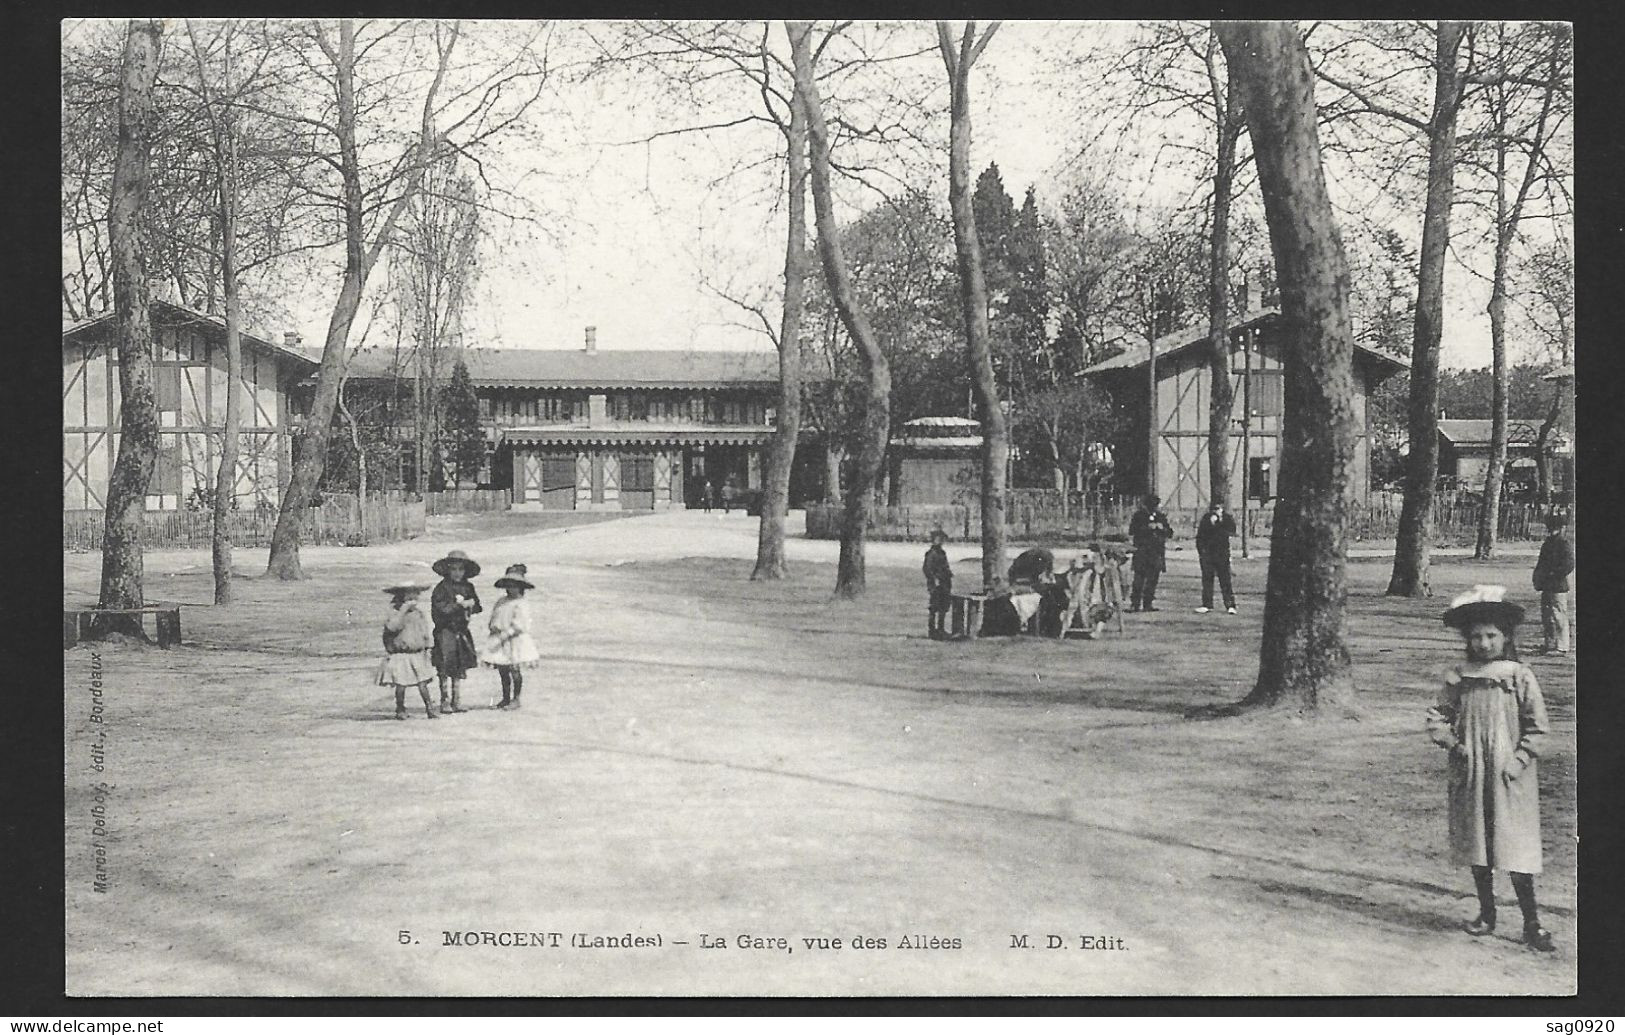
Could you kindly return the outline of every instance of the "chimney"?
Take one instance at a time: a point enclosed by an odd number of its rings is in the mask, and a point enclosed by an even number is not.
[[[1245,313],[1252,313],[1262,307],[1261,294],[1261,285],[1258,278],[1254,275],[1249,273],[1244,278]]]
[[[284,332],[284,345],[289,348],[294,349],[299,348],[302,342],[302,336],[298,331],[289,330]]]
[[[585,352],[591,354],[596,352],[596,326],[587,326],[585,329]]]

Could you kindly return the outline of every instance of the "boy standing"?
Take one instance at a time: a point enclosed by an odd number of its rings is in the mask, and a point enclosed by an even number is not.
[[[1541,653],[1565,655],[1569,650],[1569,626],[1567,596],[1570,588],[1568,578],[1575,568],[1574,550],[1564,534],[1566,516],[1552,513],[1547,519],[1548,536],[1543,544],[1533,572],[1533,587],[1540,591],[1543,634]]]
[[[1232,582],[1230,540],[1236,533],[1235,520],[1225,509],[1222,501],[1215,499],[1210,502],[1209,510],[1199,521],[1196,533],[1196,543],[1202,578],[1202,602],[1195,612],[1205,614],[1213,609],[1213,579],[1218,578],[1224,605],[1228,614],[1237,614]]]
[[[946,533],[940,529],[932,531],[930,538],[931,545],[926,552],[923,565],[923,569],[928,591],[928,636],[932,639],[946,639],[948,634],[944,626],[945,617],[951,606],[952,570],[943,546],[947,539]]]

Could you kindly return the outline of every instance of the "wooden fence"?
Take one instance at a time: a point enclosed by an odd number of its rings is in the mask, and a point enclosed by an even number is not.
[[[1007,535],[1013,539],[1051,541],[1124,540],[1136,503],[1127,497],[1088,501],[1075,492],[1065,503],[1055,490],[1012,490],[1007,497]],[[898,507],[876,506],[871,512],[868,537],[877,540],[925,541],[933,529],[941,528],[955,541],[977,541],[981,536],[980,509],[966,504]],[[1350,517],[1351,541],[1390,540],[1396,537],[1401,501],[1399,494],[1374,493],[1369,502],[1355,505]],[[1437,542],[1470,543],[1476,535],[1481,505],[1476,499],[1437,498],[1434,510],[1434,537]],[[1545,510],[1533,504],[1503,502],[1500,508],[1498,538],[1507,541],[1543,539]],[[839,539],[844,510],[839,504],[817,504],[806,507],[807,538]],[[1253,542],[1267,541],[1273,529],[1274,503],[1250,504],[1246,516],[1246,533]],[[1168,511],[1178,537],[1192,537],[1202,508]]]
[[[512,506],[511,489],[461,489],[425,493],[423,499],[429,516],[445,514],[502,511],[510,510]]]
[[[213,516],[207,511],[155,511],[146,513],[142,544],[149,549],[207,549],[212,545]],[[361,542],[362,514],[354,496],[337,496],[328,498],[321,506],[308,508],[300,542],[312,545],[349,545]],[[365,508],[366,543],[401,541],[423,535],[426,530],[425,503],[371,498]],[[94,551],[102,548],[104,514],[98,511],[68,511],[63,514],[64,549],[68,551]],[[272,510],[234,511],[229,517],[234,546],[269,547],[278,515]]]

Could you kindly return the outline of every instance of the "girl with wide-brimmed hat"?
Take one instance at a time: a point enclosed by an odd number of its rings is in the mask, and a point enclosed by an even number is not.
[[[1428,712],[1427,725],[1432,740],[1449,752],[1448,785],[1450,845],[1453,863],[1471,867],[1479,904],[1479,915],[1464,927],[1473,936],[1491,935],[1497,923],[1493,871],[1508,870],[1523,916],[1523,941],[1539,951],[1553,951],[1553,938],[1539,923],[1533,876],[1543,868],[1536,763],[1549,728],[1541,690],[1531,669],[1518,660],[1514,637],[1524,609],[1504,599],[1504,586],[1478,586],[1454,599],[1443,621],[1463,636],[1467,660],[1448,669],[1436,706]]]
[[[529,632],[529,611],[523,594],[535,586],[525,578],[528,568],[523,564],[515,564],[508,567],[503,577],[495,581],[495,586],[507,593],[493,605],[489,623],[490,638],[482,655],[482,662],[497,669],[501,680],[502,696],[499,708],[519,708],[523,684],[523,669],[536,666],[540,660],[540,652]]]
[[[446,556],[433,563],[432,569],[443,578],[435,587],[431,596],[431,610],[434,627],[433,663],[439,677],[441,714],[465,711],[460,702],[460,684],[468,670],[478,665],[478,659],[469,627],[469,617],[483,610],[471,579],[479,574],[480,566],[461,550],[450,550]]]
[[[437,718],[430,699],[428,684],[437,675],[430,656],[433,639],[432,622],[420,603],[421,594],[430,587],[426,584],[406,581],[385,588],[384,592],[391,594],[391,610],[384,623],[382,637],[386,655],[380,664],[376,679],[379,686],[392,686],[395,692],[396,720],[406,719],[405,694],[406,686],[416,686],[423,702],[427,718]]]

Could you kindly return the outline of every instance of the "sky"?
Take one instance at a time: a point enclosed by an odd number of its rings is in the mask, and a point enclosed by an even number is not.
[[[650,101],[647,89],[625,79],[568,86],[535,121],[524,163],[537,169],[514,186],[533,197],[544,218],[537,228],[502,229],[484,244],[468,329],[472,345],[507,348],[580,348],[586,326],[595,326],[599,348],[772,348],[756,316],[724,295],[748,302],[766,302],[783,266],[783,219],[771,173],[729,172],[773,143],[770,128],[735,129],[637,142],[675,124],[673,104]],[[1126,26],[1015,22],[1004,25],[975,69],[973,169],[997,161],[1007,189],[1018,203],[1028,185],[1037,185],[1040,202],[1058,197],[1076,141],[1093,131],[1075,112],[1089,84],[1057,78],[1058,56],[1069,48],[1104,51],[1121,44]],[[1452,264],[1447,293],[1442,360],[1447,367],[1484,366],[1490,359],[1486,285]],[[306,283],[291,291],[285,321],[309,342],[321,342],[337,282]],[[926,102],[942,108],[937,132],[946,139],[946,81],[939,57],[928,52],[917,69],[936,88]],[[1172,197],[1177,177],[1145,170],[1138,178],[1148,200]],[[1413,243],[1419,235],[1420,212],[1395,224]],[[941,193],[946,193],[946,150],[935,158]],[[930,22],[917,25],[921,47],[935,43]],[[856,215],[859,198],[847,193],[845,216]],[[381,291],[382,279],[375,276],[368,295]],[[376,333],[359,323],[354,338]]]

